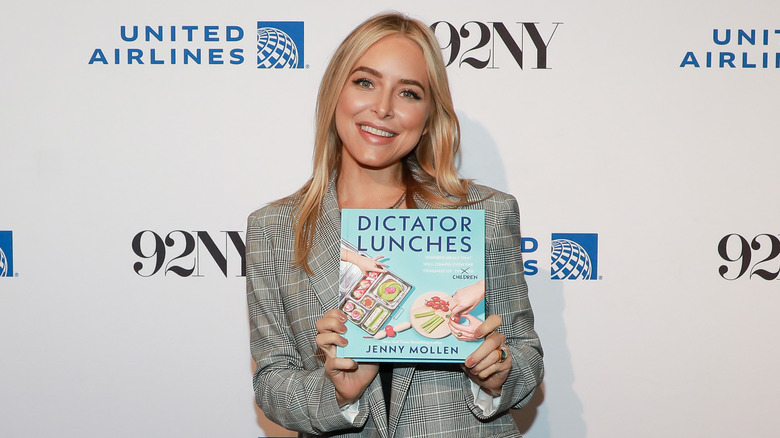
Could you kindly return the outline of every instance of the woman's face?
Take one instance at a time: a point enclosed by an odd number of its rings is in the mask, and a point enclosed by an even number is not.
[[[355,165],[376,170],[394,167],[415,147],[424,131],[431,104],[431,100],[424,55],[419,46],[408,38],[399,35],[384,37],[370,47],[356,62],[340,94],[335,113],[336,127],[342,143],[342,166]]]

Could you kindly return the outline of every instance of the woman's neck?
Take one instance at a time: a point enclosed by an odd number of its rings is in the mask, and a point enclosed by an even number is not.
[[[342,166],[336,185],[340,208],[402,208],[404,203],[402,199],[405,193],[405,188],[402,182],[402,166],[399,162],[398,165],[391,168],[381,169],[369,169],[350,166]]]

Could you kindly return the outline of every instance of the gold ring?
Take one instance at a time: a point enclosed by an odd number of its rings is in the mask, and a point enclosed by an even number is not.
[[[503,345],[498,347],[495,351],[499,354],[499,358],[498,363],[503,363],[506,359],[508,356],[508,352],[505,346],[504,347]]]
[[[455,333],[456,337],[460,337],[462,336],[462,332],[460,331],[458,331]]]

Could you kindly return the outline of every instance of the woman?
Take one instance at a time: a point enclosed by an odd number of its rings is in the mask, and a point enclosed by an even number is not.
[[[247,276],[252,352],[257,364],[254,384],[258,405],[271,420],[303,434],[353,437],[449,437],[520,436],[508,409],[525,405],[543,376],[542,350],[534,329],[520,252],[519,213],[514,197],[457,178],[454,162],[459,145],[459,129],[437,40],[424,24],[397,14],[384,14],[369,19],[353,31],[338,48],[325,73],[318,96],[313,176],[299,191],[250,215],[247,236]],[[336,346],[345,344],[346,316],[339,310],[340,208],[472,208],[486,211],[486,319],[472,334],[483,343],[461,366],[437,364],[396,364],[380,378],[378,365],[334,356]]]

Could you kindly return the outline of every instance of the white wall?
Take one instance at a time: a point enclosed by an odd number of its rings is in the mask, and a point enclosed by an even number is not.
[[[537,272],[527,277],[544,348],[547,378],[534,404],[516,414],[528,437],[770,436],[780,425],[774,411],[780,356],[775,338],[780,282],[751,275],[757,269],[780,271],[780,148],[777,147],[780,5],[776,1],[105,2],[48,0],[5,5],[0,15],[0,245],[13,265],[8,278],[0,278],[0,436],[220,437],[288,436],[254,408],[241,256],[226,231],[243,238],[247,213],[296,189],[310,173],[314,96],[331,51],[360,20],[392,6],[430,23],[451,22],[459,30],[467,21],[502,22],[524,52],[522,69],[494,33],[486,46],[466,56],[490,60],[489,69],[455,64],[448,69],[464,136],[463,175],[517,195],[522,210],[523,234],[539,243],[536,251],[525,253]],[[295,70],[256,70],[257,21],[304,21],[305,68]],[[553,232],[598,234],[598,279],[551,280],[550,247]],[[185,233],[173,233],[159,272],[132,251],[135,236],[147,229],[164,238],[175,229],[185,231],[197,245],[187,252]],[[732,232],[752,243],[746,274],[736,278],[741,262],[728,262],[718,252],[718,243]],[[177,40],[123,42],[120,26],[177,26]],[[167,63],[170,51],[222,49],[224,64]],[[523,22],[533,22],[547,45],[547,69],[538,69],[535,47]],[[202,242],[210,237],[226,257],[224,275]],[[127,49],[142,49],[144,64],[126,64]],[[141,238],[141,253],[154,254],[154,238],[150,231]],[[242,41],[225,41],[226,26],[245,30]],[[729,237],[726,258],[741,254],[738,236]],[[195,269],[192,276],[164,274],[172,265]],[[718,67],[721,52],[734,53],[734,67]],[[756,31],[756,42],[738,44],[739,31]],[[242,49],[245,62],[230,65],[229,50]],[[204,41],[204,26],[217,26],[217,41]],[[101,48],[110,64],[88,63]],[[478,42],[474,35],[463,40],[461,54]],[[188,42],[182,26],[199,26]],[[150,65],[151,48],[166,62]],[[123,55],[120,64],[113,64],[114,48]]]

